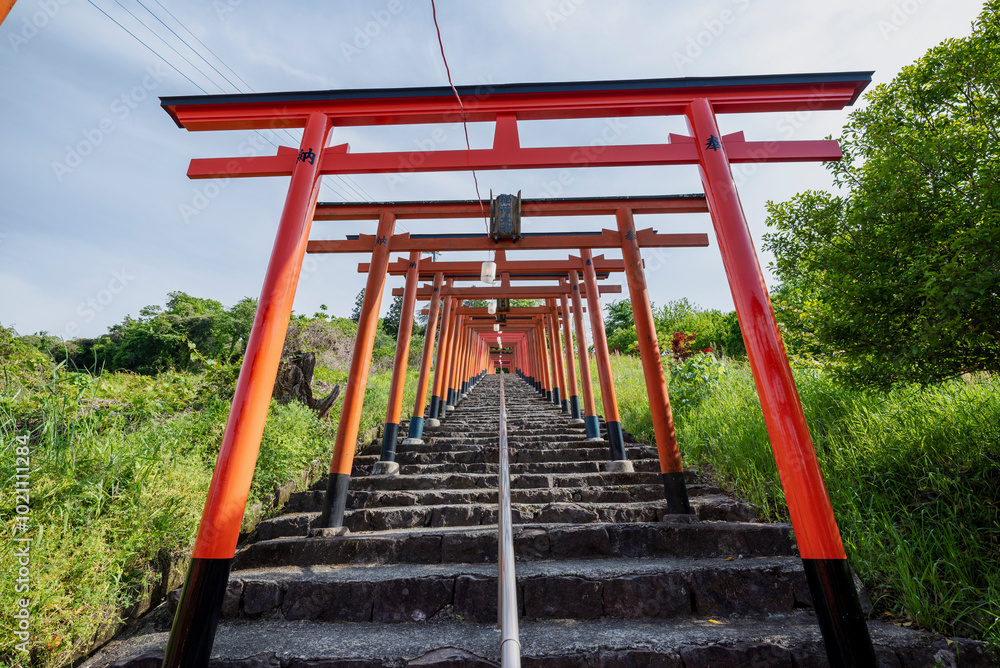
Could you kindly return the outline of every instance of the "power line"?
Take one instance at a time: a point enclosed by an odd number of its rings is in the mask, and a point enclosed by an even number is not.
[[[192,47],[158,16],[151,11],[141,0],[136,0],[138,4],[142,7],[162,25],[166,28],[190,50],[210,67],[234,88],[238,91],[240,90],[226,75],[221,72],[203,56],[196,50]]]
[[[135,20],[169,48],[204,78],[224,92],[224,87],[203,71],[177,50],[152,27],[141,20],[118,0],[114,1]],[[181,43],[202,60],[235,89],[239,92],[244,92],[226,76],[221,72],[182,37],[140,1],[136,0],[139,5],[177,38]],[[134,34],[108,14],[95,5],[92,0],[88,0],[91,4],[148,48],[171,67],[204,93],[208,94],[206,90],[195,82],[175,65],[161,55],[157,53]],[[321,185],[326,187],[337,196],[346,201],[352,199],[326,181],[322,181]],[[259,131],[254,130],[257,135],[277,149],[280,146]],[[217,59],[238,78],[242,79],[216,55]],[[286,128],[285,133],[293,143],[298,143]],[[185,27],[176,17],[170,14],[181,27]],[[184,28],[188,33],[194,36],[192,32]]]
[[[182,28],[212,55],[222,65],[234,75],[248,89],[252,88],[246,81],[242,79],[237,72],[231,68],[209,47],[203,42],[165,7],[157,0],[153,0],[159,6]]]
[[[252,86],[200,39],[179,19],[158,0],[153,0],[179,27],[196,41],[239,81],[243,84],[243,89],[217,67],[186,39],[171,27],[140,0],[135,0],[139,5],[193,54],[200,59],[237,92],[255,92]],[[200,75],[225,93],[225,87],[182,54],[151,26],[142,20],[118,0],[113,1],[138,23],[165,45]],[[356,181],[345,175],[336,175],[341,185],[350,196],[333,185],[327,180],[321,180],[321,187],[326,187],[335,195],[345,201],[354,199],[371,201],[375,200]],[[203,93],[208,94],[206,90],[178,67],[100,7],[92,0],[88,0],[89,3]],[[276,148],[281,148],[278,144],[259,130],[253,130],[261,139]],[[296,145],[301,142],[287,129],[279,129],[291,143]],[[400,228],[408,231],[401,223]]]
[[[117,25],[157,57],[177,72],[193,85],[207,95],[207,91],[176,67],[169,61],[131,31],[93,2],[93,0],[88,0],[89,3],[110,20]]]
[[[114,0],[115,3],[130,15],[134,19],[162,42],[203,77],[221,89],[221,87],[183,55],[153,29],[147,25],[118,0]],[[171,65],[174,69],[179,71],[179,69]]]
[[[453,82],[443,44],[440,28],[437,19],[435,1],[431,0],[432,13],[433,21],[435,26],[437,37],[449,84],[458,102],[461,112],[467,150],[471,152],[471,147],[464,104]],[[477,196],[488,232],[489,230],[489,225],[480,192],[477,178],[476,171],[472,170],[475,186]]]

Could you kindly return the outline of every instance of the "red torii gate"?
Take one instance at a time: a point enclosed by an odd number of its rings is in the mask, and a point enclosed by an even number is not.
[[[530,84],[477,87],[448,87],[169,97],[160,102],[178,125],[191,131],[304,127],[299,149],[280,147],[276,156],[194,159],[187,173],[191,178],[292,176],[228,421],[166,653],[163,666],[207,665],[209,658],[293,300],[323,174],[698,164],[792,520],[828,654],[835,665],[874,665],[875,658],[844,551],[730,169],[730,163],[839,160],[842,154],[835,140],[747,142],[741,134],[721,135],[715,114],[836,109],[852,104],[871,80],[871,72],[838,73]],[[666,143],[614,146],[521,147],[517,130],[519,120],[681,115],[687,119],[692,136],[671,135]],[[496,123],[494,142],[490,149],[367,153],[351,154],[347,145],[325,147],[332,127],[462,121]],[[358,251],[373,251],[373,264],[384,272],[388,249],[379,245],[391,236],[392,221],[380,219],[378,236],[357,238]],[[427,240],[412,239],[393,250],[429,250]],[[630,213],[615,211],[620,227],[631,219]],[[530,237],[519,241],[520,248],[532,248]],[[470,101],[460,110],[455,94]]]
[[[589,248],[624,248],[639,243],[652,247],[707,247],[707,234],[658,234],[653,229],[588,232],[571,234],[547,233],[526,234],[519,239],[496,242],[484,235],[454,234],[392,234],[397,217],[434,217],[435,209],[444,212],[440,217],[465,218],[482,214],[470,201],[451,202],[324,204],[317,207],[328,220],[345,220],[341,208],[351,211],[353,216],[379,220],[376,235],[348,235],[346,239],[309,241],[308,252],[338,253],[370,250],[372,254],[349,377],[357,380],[346,385],[320,525],[333,530],[342,526],[361,415],[364,392],[390,252],[404,250],[411,251],[406,265],[406,287],[393,293],[404,296],[402,318],[406,321],[398,339],[393,381],[383,438],[382,458],[375,471],[389,474],[399,469],[394,462],[401,408],[403,370],[406,366],[414,299],[437,295],[445,298],[439,353],[431,399],[430,420],[443,416],[474,381],[461,359],[472,349],[460,317],[453,317],[454,297],[494,297],[561,298],[571,291],[570,285],[510,287],[511,271],[501,267],[499,287],[453,287],[451,283],[414,290],[421,264],[419,252],[425,250],[465,251],[494,249],[501,254],[505,246],[520,249],[581,248],[582,270],[591,302],[592,327],[598,332],[599,365],[613,465],[625,471],[628,467],[597,295],[602,291],[620,292],[620,286],[598,287]],[[704,212],[707,204],[700,195],[629,198],[588,198],[557,200],[529,200],[525,202],[533,216],[592,215],[621,209],[633,203],[644,213]],[[652,401],[664,410],[653,420],[670,426],[657,432],[668,505],[673,512],[690,512],[663,375],[652,331],[653,348],[646,352],[655,356],[660,391]],[[429,377],[423,369],[409,437],[416,442],[422,429],[424,389]],[[561,355],[554,356],[550,399],[561,404],[559,388],[567,385],[553,380],[564,376]],[[588,415],[588,435],[598,438],[597,417]],[[544,268],[544,264],[522,262],[512,267]],[[445,273],[435,271],[436,282]],[[641,264],[632,266],[632,270],[641,270]]]

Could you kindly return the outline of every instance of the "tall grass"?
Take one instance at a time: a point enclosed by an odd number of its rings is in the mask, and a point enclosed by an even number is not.
[[[907,618],[919,625],[947,635],[980,638],[1000,646],[1000,382],[998,378],[957,380],[921,389],[912,387],[885,394],[849,390],[837,385],[820,369],[796,369],[796,381],[827,487],[850,560],[871,593],[878,613]],[[698,468],[758,507],[766,517],[786,520],[788,513],[750,371],[745,363],[726,362],[718,373],[700,374],[689,380],[675,373],[670,387],[672,396],[693,395],[698,399],[674,410],[679,441],[686,465]],[[620,357],[612,360],[624,427],[646,440],[653,437],[637,358]]]
[[[203,376],[170,372],[152,378],[122,372],[94,377],[65,371],[0,328],[0,475],[2,482],[3,543],[0,548],[0,610],[0,665],[30,665],[44,668],[66,664],[75,653],[88,648],[103,621],[131,605],[141,591],[157,577],[156,566],[171,556],[190,551],[230,405]],[[250,496],[253,504],[278,485],[296,477],[312,460],[329,458],[341,403],[337,402],[329,422],[317,420],[314,413],[300,404],[271,405]],[[29,530],[21,534],[14,522],[15,447],[20,436],[29,436],[31,454]],[[369,376],[360,437],[370,439],[384,420],[391,374],[382,371]],[[25,657],[14,650],[13,603],[26,595],[31,601],[31,656]],[[32,537],[30,593],[15,592],[13,537]],[[415,374],[411,372],[405,402],[413,402]],[[327,381],[344,382],[335,372],[323,370]],[[412,406],[404,403],[404,417]]]

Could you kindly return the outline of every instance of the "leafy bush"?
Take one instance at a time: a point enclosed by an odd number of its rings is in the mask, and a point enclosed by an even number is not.
[[[661,347],[674,338],[675,333],[694,335],[688,346],[691,350],[714,349],[733,358],[745,355],[746,351],[735,312],[724,313],[713,309],[703,309],[685,299],[670,302],[660,309],[654,311],[654,316],[658,339],[662,342]]]
[[[212,360],[192,349],[192,364],[205,368],[201,374],[167,370],[152,376],[123,371],[92,375],[55,364],[35,339],[20,340],[12,330],[0,326],[0,474],[7,489],[13,489],[18,438],[27,437],[31,448],[31,511],[27,535],[15,524],[14,495],[4,495],[0,501],[7,537],[0,555],[0,568],[14,573],[12,537],[32,537],[31,593],[32,641],[31,666],[50,668],[68,663],[73,654],[89,647],[103,621],[131,605],[142,590],[159,577],[158,568],[171,556],[189,553],[221,441],[239,364]],[[294,403],[282,407],[272,401],[249,498],[251,505],[302,471],[314,459],[328,457],[340,411],[339,402],[330,413],[330,422],[317,420],[311,410]],[[310,345],[353,343],[354,323],[296,318],[289,336]],[[390,373],[370,374],[359,439],[372,439],[385,420]],[[9,611],[24,593],[15,591],[13,577],[0,581],[0,607]],[[320,365],[315,376],[323,383],[345,382],[347,372]],[[0,634],[0,666],[14,655],[15,635]],[[416,375],[412,372],[403,401],[403,416],[410,414]],[[328,350],[326,357],[338,367],[347,367]],[[243,521],[259,519],[251,513]]]
[[[726,375],[727,367],[712,354],[699,353],[690,356],[670,368],[670,376],[669,391],[671,405],[675,414],[679,414],[696,408],[718,385],[721,378]]]
[[[887,389],[912,383],[933,383],[975,372],[1000,373],[1000,107],[1000,0],[988,0],[967,37],[944,40],[892,79],[865,92],[863,104],[850,114],[839,141],[845,159],[826,163],[838,192],[806,191],[783,203],[769,202],[764,248],[774,252],[774,271],[782,280],[807,291],[799,306],[818,342],[834,358],[831,367],[843,381],[858,387]]]
[[[678,333],[692,337],[687,347],[693,350],[711,349],[732,357],[745,357],[746,351],[735,312],[724,313],[717,310],[703,309],[685,299],[670,302],[660,309],[652,308],[657,337],[661,353],[671,351],[671,342]],[[638,354],[638,342],[630,300],[624,299],[612,302],[605,307],[607,312],[605,327],[609,348],[625,354]]]
[[[909,620],[938,633],[984,639],[1000,646],[1000,574],[994,565],[1000,549],[1000,378],[990,377],[949,381],[922,389],[910,386],[886,394],[849,389],[835,383],[831,374],[820,368],[796,368],[796,382],[848,556],[875,601],[876,615]],[[757,506],[765,517],[788,521],[788,513],[752,375],[747,363],[710,361],[708,355],[691,357],[689,370],[671,374],[670,389],[681,451],[685,462]],[[652,443],[652,428],[638,359],[618,356],[612,360],[624,428]],[[701,369],[705,363],[722,368]]]
[[[61,345],[51,343],[45,335],[32,335],[30,341],[43,348],[55,359],[67,362],[70,367],[95,373],[123,370],[150,375],[173,369],[182,371],[200,368],[205,360],[231,361],[242,353],[249,335],[257,301],[246,297],[227,311],[215,300],[193,297],[182,292],[171,292],[165,309],[155,305],[143,307],[137,319],[127,316],[121,323],[110,328],[109,333],[93,339],[80,339]]]
[[[634,355],[638,354],[638,341],[636,328],[633,326],[617,328],[615,331],[607,336],[607,341],[609,349],[614,352],[629,355]]]

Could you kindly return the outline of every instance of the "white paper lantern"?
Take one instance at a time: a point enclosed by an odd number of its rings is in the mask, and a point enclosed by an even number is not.
[[[492,300],[488,303],[487,309],[489,314],[495,314],[497,309],[496,301]]]
[[[495,332],[499,332],[500,331],[500,327],[499,323],[495,323],[493,326],[493,328]]]
[[[495,278],[496,272],[496,263],[492,261],[485,261],[482,263],[481,276],[482,283],[492,284]]]

